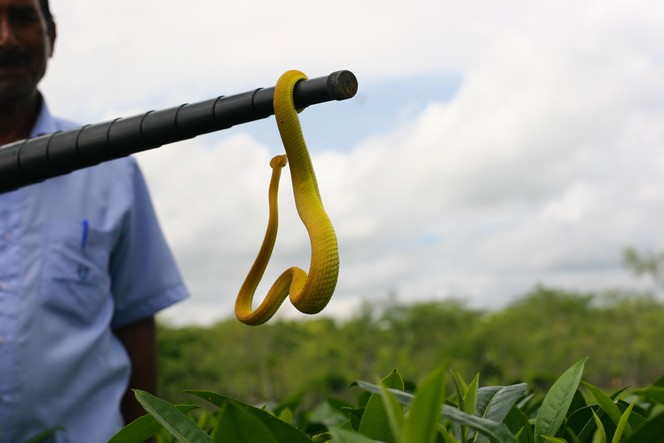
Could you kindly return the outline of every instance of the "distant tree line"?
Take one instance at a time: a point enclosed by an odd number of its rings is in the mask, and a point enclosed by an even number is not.
[[[325,397],[353,398],[355,393],[347,386],[356,379],[374,381],[397,368],[406,380],[416,381],[442,363],[449,362],[451,367],[469,379],[480,372],[482,384],[508,384],[523,380],[531,386],[545,388],[570,365],[586,356],[590,357],[586,366],[584,378],[597,386],[609,389],[650,384],[664,373],[664,353],[660,350],[664,339],[664,304],[653,295],[626,291],[597,294],[581,293],[546,287],[537,287],[517,301],[498,311],[474,310],[457,300],[430,302],[406,305],[391,301],[378,306],[366,303],[351,317],[342,321],[320,316],[307,320],[280,320],[255,328],[246,326],[231,318],[209,327],[173,327],[163,324],[159,326],[160,395],[172,401],[190,399],[180,392],[185,389],[203,389],[221,393],[251,403],[259,403],[301,394],[314,403]]]

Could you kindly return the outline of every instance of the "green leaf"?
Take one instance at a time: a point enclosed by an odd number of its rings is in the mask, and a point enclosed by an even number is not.
[[[577,436],[578,440],[584,442],[592,439],[592,433],[596,430],[596,425],[593,416],[593,412],[598,411],[599,413],[598,417],[607,415],[597,406],[599,405],[593,404],[577,410],[567,417],[566,425],[566,429],[572,432]]]
[[[430,373],[419,383],[404,424],[402,439],[402,443],[430,443],[435,440],[437,425],[440,419],[440,411],[446,396],[445,381],[445,371],[441,368]]]
[[[546,436],[542,435],[544,436],[540,436],[545,440],[554,443],[567,443],[566,440],[562,439],[562,438]]]
[[[250,413],[233,402],[228,402],[220,408],[218,419],[217,426],[213,434],[213,443],[279,443],[273,435],[260,419]]]
[[[595,422],[596,426],[596,431],[593,437],[593,443],[606,443],[606,438],[607,440],[605,429],[601,420],[597,414],[593,410],[593,418]]]
[[[324,443],[329,441],[333,438],[332,437],[328,432],[324,433],[318,434],[312,438],[312,442],[315,443]]]
[[[464,412],[468,412],[465,408],[465,394],[467,390],[468,386],[462,378],[460,374],[456,372],[450,371],[452,376],[452,380],[456,393],[457,403],[457,407]]]
[[[652,401],[657,403],[664,404],[664,387],[658,386],[652,386],[647,388],[634,391],[634,395],[640,395]]]
[[[493,441],[503,443],[518,443],[515,437],[503,423],[498,423],[472,415],[464,413],[453,407],[444,404],[442,411],[442,417],[470,427],[490,437]],[[392,389],[388,389],[399,403],[405,406],[410,406],[414,398],[412,394]],[[374,393],[381,392],[381,387],[364,381],[355,382],[358,386],[366,391]]]
[[[148,413],[152,416],[181,443],[211,443],[211,438],[188,417],[174,406],[166,401],[152,395],[146,391],[135,390],[136,398]]]
[[[655,416],[642,425],[635,429],[631,436],[627,439],[625,443],[661,442],[664,441],[664,413]]]
[[[454,388],[456,395],[457,403],[456,405],[459,410],[470,414],[474,412],[475,406],[471,408],[466,405],[466,397],[469,387],[458,372],[450,371]],[[468,440],[468,428],[465,426],[458,426],[455,430],[456,434],[456,438],[460,441],[464,442]],[[475,397],[475,405],[476,403],[476,395]]]
[[[610,397],[594,386],[586,382],[581,382],[590,392],[593,396],[597,402],[599,406],[609,417],[613,422],[617,425],[621,418],[622,413],[618,407]]]
[[[518,441],[522,443],[534,443],[535,441],[532,428],[526,415],[520,408],[515,405],[511,409],[505,418],[504,422],[514,435],[517,435]],[[481,434],[480,438],[485,438]]]
[[[455,408],[445,405],[443,408],[443,417],[460,424],[468,426],[486,435],[493,441],[504,443],[516,443],[517,441],[515,437],[503,423],[499,423],[462,412]]]
[[[393,443],[396,441],[391,432],[392,428],[384,403],[382,394],[372,394],[363,413],[359,428],[360,433],[367,437],[389,443]],[[381,382],[381,386],[388,388],[403,390],[404,386],[403,380],[400,375],[395,369],[386,377]],[[403,411],[398,411],[400,416],[403,417]]]
[[[261,409],[250,406],[237,400],[208,391],[188,390],[185,392],[203,399],[221,408],[228,403],[232,403],[237,407],[242,408],[262,421],[262,422],[278,442],[301,443],[311,443],[311,439],[298,429],[286,423],[269,413]]]
[[[278,418],[282,421],[289,424],[292,424],[293,420],[293,411],[289,408],[285,408],[281,409],[278,415]]]
[[[475,413],[478,416],[484,416],[487,409],[489,405],[492,401],[494,397],[503,387],[501,386],[485,386],[478,389],[477,402]]]
[[[622,438],[623,432],[631,433],[628,422],[630,415],[635,404],[637,400],[635,398],[632,402],[622,415],[617,425],[617,428],[612,439],[612,443],[619,443]]]
[[[577,388],[565,418],[569,418],[571,414],[573,414],[578,410],[582,409],[588,406],[586,399],[581,390]]]
[[[442,426],[439,426],[439,431],[443,438],[444,443],[458,443],[457,439],[446,429]]]
[[[401,435],[402,437],[404,423],[403,406],[399,404],[393,393],[387,387],[380,385],[381,393],[381,398],[388,420],[389,426],[395,441],[401,441]]]
[[[479,378],[479,374],[477,374],[472,381],[470,385],[467,386],[464,396],[464,406],[463,411],[470,414],[474,413],[477,405],[478,392]]]
[[[476,410],[476,414],[481,416],[486,419],[499,423],[503,422],[512,409],[520,399],[524,396],[527,391],[527,384],[523,383],[507,386],[497,387],[498,389],[487,390],[479,389],[478,394],[478,401]],[[477,443],[489,443],[488,437],[480,435],[477,439]]]
[[[527,392],[527,384],[523,383],[501,387],[490,399],[482,414],[483,417],[498,422],[502,422],[512,408]]]
[[[545,397],[535,419],[535,435],[536,439],[544,435],[552,436],[556,435],[563,421],[576,392],[582,377],[584,366],[587,358],[582,359],[562,374],[560,378],[555,382]]]
[[[142,443],[163,428],[162,426],[153,416],[148,414],[137,419],[128,424],[119,431],[110,439],[108,443]],[[176,405],[175,407],[180,411],[185,414],[199,408],[195,405]]]
[[[382,443],[375,440],[370,439],[362,435],[355,432],[332,427],[329,431],[333,438],[329,441],[332,443]]]

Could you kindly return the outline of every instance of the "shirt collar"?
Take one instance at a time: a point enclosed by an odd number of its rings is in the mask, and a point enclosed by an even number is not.
[[[39,95],[40,101],[40,110],[37,118],[30,134],[30,138],[42,135],[54,133],[59,129],[55,120],[51,114],[45,101],[42,95]]]

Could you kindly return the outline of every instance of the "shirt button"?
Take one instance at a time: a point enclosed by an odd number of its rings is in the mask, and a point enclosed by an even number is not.
[[[9,282],[5,281],[0,281],[0,292],[10,292],[11,290],[11,285]]]
[[[6,241],[12,241],[14,238],[13,234],[11,231],[7,231],[3,233],[3,240]]]
[[[4,345],[6,342],[6,338],[2,336],[0,336],[0,346]]]

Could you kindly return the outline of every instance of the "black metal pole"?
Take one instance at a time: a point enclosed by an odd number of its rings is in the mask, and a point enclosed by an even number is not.
[[[104,162],[215,131],[226,129],[236,125],[265,118],[274,114],[272,101],[275,87],[261,88],[232,96],[220,97],[202,102],[149,112],[129,118],[122,118],[0,146],[0,193],[5,192]],[[351,71],[336,71],[328,76],[301,81],[295,86],[294,101],[297,108],[334,100],[344,100],[354,96],[358,88],[357,79]]]

